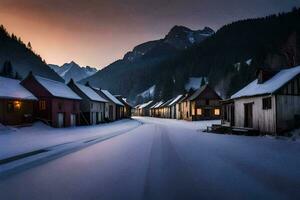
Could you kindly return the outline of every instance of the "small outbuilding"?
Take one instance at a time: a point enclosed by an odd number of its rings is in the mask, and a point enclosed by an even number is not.
[[[132,108],[132,105],[128,102],[126,98],[125,98],[120,95],[115,95],[115,96],[124,106],[122,115],[123,117],[121,118],[131,118],[132,114],[131,112]]]

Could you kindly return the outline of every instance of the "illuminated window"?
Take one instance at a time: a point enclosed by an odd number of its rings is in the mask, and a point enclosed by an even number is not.
[[[220,114],[220,109],[214,109],[214,115],[215,115],[219,116]]]
[[[21,108],[21,102],[19,101],[14,101],[14,109],[15,111],[19,111]]]
[[[40,102],[39,100],[39,109],[42,110],[46,110],[46,101],[45,100],[41,100]]]
[[[202,115],[202,110],[203,109],[199,108],[197,110],[197,115]]]
[[[192,115],[195,115],[195,109],[192,109]]]

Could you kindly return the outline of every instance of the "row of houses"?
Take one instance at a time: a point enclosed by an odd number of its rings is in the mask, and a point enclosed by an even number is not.
[[[204,85],[194,92],[192,93],[188,93],[183,95],[179,95],[166,101],[157,101],[159,102],[150,101],[135,107],[135,115],[156,117],[165,118],[180,119],[192,121],[203,120],[221,119],[221,97],[208,85]]]
[[[195,92],[177,96],[167,101],[160,101],[156,102],[150,101],[135,107],[135,115],[156,117],[189,120],[189,121],[204,120],[221,119],[221,127],[230,128],[231,131],[243,131],[256,132],[270,134],[281,134],[296,128],[300,128],[300,66],[278,71],[262,69],[257,71],[257,78],[228,99],[224,100],[211,88],[207,85],[200,88]]]
[[[30,73],[25,79],[21,81],[4,77],[0,77],[0,123],[7,125],[15,125],[28,124],[33,122],[36,120],[40,120],[54,127],[64,127],[80,125],[91,125],[131,117],[131,105],[121,96],[114,96],[108,91],[93,87],[88,83],[85,85],[77,83],[72,80],[67,84],[42,77],[33,75],[34,74]]]

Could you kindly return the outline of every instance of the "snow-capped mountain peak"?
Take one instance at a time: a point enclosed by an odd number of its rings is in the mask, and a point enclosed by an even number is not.
[[[66,63],[61,66],[50,64],[48,65],[67,82],[72,78],[74,81],[78,81],[83,79],[96,73],[97,71],[97,69],[89,66],[84,67],[80,67],[78,64],[73,61],[69,62],[71,63]]]

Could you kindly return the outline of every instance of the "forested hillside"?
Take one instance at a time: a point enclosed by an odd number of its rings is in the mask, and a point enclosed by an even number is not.
[[[2,24],[0,27],[0,72],[3,75],[7,75],[12,77],[23,78],[31,71],[35,74],[46,77],[56,80],[63,81],[63,79],[52,70],[48,66],[42,59],[38,54],[34,53],[33,49],[30,43],[30,41],[26,46],[20,38],[13,34],[9,34],[5,28]]]

